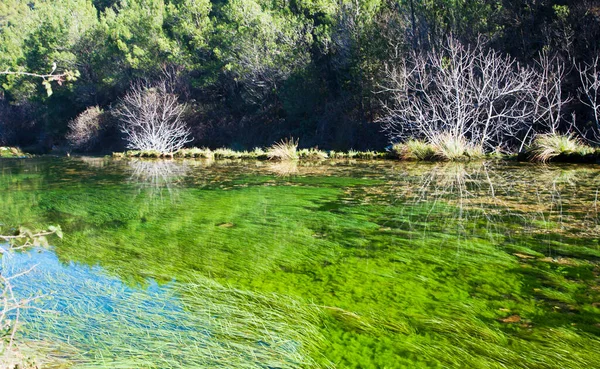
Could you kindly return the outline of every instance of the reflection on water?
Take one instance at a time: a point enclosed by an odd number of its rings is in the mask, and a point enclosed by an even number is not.
[[[138,184],[144,184],[150,187],[158,188],[165,187],[170,187],[178,182],[185,176],[189,169],[186,162],[181,162],[162,160],[132,160],[128,162],[131,173],[131,181]]]
[[[164,189],[168,192],[169,197],[172,201],[177,195],[177,190],[181,180],[186,176],[190,169],[186,162],[182,162],[163,160],[131,160],[127,162],[130,174],[130,182],[139,187],[139,191],[146,191],[150,198],[162,198]]]
[[[42,262],[39,274],[24,284],[23,294],[39,291],[57,291],[44,307],[60,312],[53,320],[31,315],[29,333],[37,332],[42,340],[72,338],[69,342],[86,360],[117,351],[119,364],[138,359],[137,367],[169,367],[160,355],[196,368],[203,347],[219,352],[213,362],[262,367],[286,367],[282,364],[266,364],[268,355],[306,364],[289,367],[457,367],[590,368],[600,362],[600,221],[597,204],[600,181],[599,166],[540,166],[502,162],[425,164],[388,162],[271,163],[243,161],[159,161],[34,159],[21,161],[0,161],[0,228],[22,223],[33,228],[59,223],[65,231],[65,239],[57,242],[54,252],[22,255],[21,266],[28,260]],[[155,201],[164,190],[178,201]],[[159,331],[157,340],[142,332],[143,328]],[[179,345],[161,346],[159,342],[171,342],[177,334]],[[254,361],[246,359],[252,349],[261,354]],[[221,313],[213,314],[205,306],[217,306]],[[243,327],[263,326],[272,333]],[[228,357],[240,352],[238,362]],[[88,333],[85,326],[98,327]]]
[[[286,177],[300,173],[299,172],[298,165],[298,161],[278,161],[280,162],[270,163],[268,168],[275,174],[282,177]]]

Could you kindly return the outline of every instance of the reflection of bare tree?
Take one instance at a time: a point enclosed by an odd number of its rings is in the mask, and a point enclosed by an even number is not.
[[[86,157],[82,156],[77,158],[90,167],[98,169],[103,168],[107,165],[109,161],[107,158],[101,157]]]
[[[130,181],[140,186],[140,189],[149,189],[152,195],[162,195],[164,189],[166,189],[171,197],[175,195],[174,191],[188,172],[190,168],[186,162],[167,160],[132,160],[128,162],[128,169],[131,173],[130,177]]]
[[[283,177],[288,177],[292,175],[295,175],[299,173],[298,165],[298,161],[279,161],[281,162],[276,162],[269,165],[269,170],[274,173],[278,176]]]
[[[432,166],[419,165],[406,167],[402,174],[403,180],[392,184],[391,192],[396,200],[411,206],[425,203],[431,207],[426,220],[430,220],[430,216],[438,216],[440,211],[464,232],[467,227],[480,228],[484,226],[492,228],[509,218],[518,219],[523,226],[514,231],[541,232],[588,232],[599,233],[599,222],[597,204],[599,176],[594,170],[584,168],[538,167],[525,166],[505,168],[507,164],[485,163],[443,163]],[[412,184],[406,187],[406,180]],[[451,206],[444,210],[439,207]]]

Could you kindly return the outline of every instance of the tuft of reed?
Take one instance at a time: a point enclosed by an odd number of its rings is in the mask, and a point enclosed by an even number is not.
[[[316,148],[311,148],[309,149],[302,149],[298,151],[298,157],[299,159],[310,160],[324,160],[328,158],[329,157],[327,153]]]
[[[553,133],[538,135],[533,142],[530,148],[527,150],[530,160],[537,162],[546,162],[560,155],[578,154],[584,156],[593,153],[594,151],[590,146],[585,145],[577,138],[570,134],[565,135]]]
[[[272,160],[298,160],[299,156],[297,148],[298,146],[298,140],[295,140],[292,138],[288,139],[285,139],[273,145],[268,149],[267,154],[268,158]]]
[[[411,139],[403,143],[397,143],[392,146],[392,151],[397,158],[404,160],[418,160],[425,161],[434,160],[436,156],[436,151],[434,147],[430,144],[422,140]]]
[[[479,145],[474,144],[470,142],[463,136],[457,136],[449,132],[445,132],[434,136],[431,140],[431,144],[435,151],[437,157],[443,160],[453,161],[473,159],[484,157],[484,153],[483,148]]]

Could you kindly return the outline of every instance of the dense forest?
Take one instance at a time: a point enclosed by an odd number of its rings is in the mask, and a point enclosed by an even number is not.
[[[183,105],[182,118],[190,128],[190,145],[244,149],[267,145],[286,137],[300,138],[300,145],[328,149],[380,149],[402,136],[395,131],[397,119],[409,119],[415,107],[403,103],[424,97],[410,93],[416,88],[398,80],[400,74],[424,61],[414,85],[420,87],[431,74],[437,82],[445,70],[455,70],[447,53],[463,56],[479,49],[474,61],[492,49],[500,63],[500,70],[514,70],[513,82],[546,74],[545,95],[539,94],[546,102],[545,125],[551,131],[574,132],[593,140],[597,134],[600,99],[597,68],[600,54],[600,2],[589,0],[120,0],[2,0],[0,7],[0,71],[45,74],[71,72],[78,77],[68,84],[57,78],[48,92],[44,83],[25,75],[6,73],[0,76],[0,144],[35,148],[39,151],[60,147],[84,151],[105,152],[124,148],[119,118],[124,98],[134,86],[159,84]],[[517,118],[512,111],[524,111],[519,94],[494,102],[494,109],[510,104],[511,115],[497,113],[504,128]],[[79,123],[93,128],[81,138],[74,131]],[[485,125],[483,135],[491,145],[498,145]],[[517,127],[509,135],[528,136]],[[504,75],[496,89],[509,86]],[[524,67],[531,68],[531,76],[520,72]],[[431,110],[444,102],[433,99]],[[438,59],[434,50],[446,50]],[[471,119],[481,119],[478,109]],[[427,137],[427,128],[416,132]],[[400,84],[408,93],[398,94]],[[437,119],[449,119],[443,111]],[[432,74],[437,59],[439,71]],[[483,63],[476,74],[486,70]],[[472,85],[475,92],[485,88]]]

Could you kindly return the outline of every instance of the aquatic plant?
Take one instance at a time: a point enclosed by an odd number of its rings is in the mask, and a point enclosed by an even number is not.
[[[318,329],[322,345],[307,355],[325,365],[330,361],[337,367],[389,368],[440,367],[594,368],[600,352],[598,319],[600,294],[599,212],[595,204],[599,172],[592,167],[552,167],[506,162],[481,162],[415,163],[327,161],[325,165],[297,162],[298,172],[282,179],[271,166],[284,162],[253,163],[219,160],[207,171],[201,161],[190,160],[187,165],[199,164],[180,181],[178,201],[153,204],[151,189],[134,184],[127,161],[117,161],[93,170],[79,160],[53,159],[49,161],[7,161],[0,164],[3,169],[0,178],[0,221],[42,222],[62,220],[70,236],[55,245],[62,267],[94,267],[132,289],[147,291],[168,290],[179,299],[178,285],[196,277],[209,278],[223,288],[280,297],[316,305],[319,317],[310,325]],[[149,368],[156,357],[141,353],[141,329],[121,329],[132,333],[125,345],[119,362],[147,358]],[[93,328],[97,341],[86,341],[81,332],[72,332],[92,354],[98,352],[97,365],[110,367],[118,360],[108,356],[100,343],[108,333]],[[76,309],[92,310],[87,298],[107,298],[97,285]],[[99,285],[120,301],[111,284],[76,277],[77,281]],[[160,319],[160,337],[168,337],[167,319]],[[72,328],[78,331],[93,325],[80,323]],[[55,326],[52,335],[60,335],[62,326]],[[86,284],[75,290],[85,296]],[[124,319],[109,319],[125,325]],[[34,328],[29,333],[46,331]]]
[[[67,347],[72,368],[113,368],[117,367],[140,368],[199,368],[210,367],[235,368],[318,368],[322,366],[312,358],[319,350],[323,340],[318,326],[322,316],[318,308],[286,296],[246,291],[225,286],[203,276],[193,274],[162,287],[152,283],[146,288],[125,286],[116,278],[105,275],[100,269],[81,266],[63,267],[51,252],[37,254],[32,258],[43,264],[29,277],[31,284],[16,291],[23,296],[31,294],[35,289],[51,287],[55,292],[37,305],[44,310],[27,311],[27,333],[22,336],[34,342],[52,342],[56,348]],[[31,264],[32,255],[23,255],[4,265],[6,271]],[[71,299],[78,294],[77,302]]]
[[[53,226],[45,231],[34,232],[25,228],[20,228],[13,235],[0,235],[0,240],[5,244],[0,244],[0,260],[2,264],[0,268],[0,304],[1,308],[0,317],[0,369],[34,368],[38,367],[34,359],[23,352],[23,348],[17,340],[17,335],[20,329],[22,310],[30,308],[32,303],[41,297],[38,292],[26,298],[21,298],[15,293],[16,287],[15,280],[32,272],[34,267],[26,268],[10,275],[5,267],[6,260],[14,257],[13,253],[18,250],[23,250],[33,247],[48,246],[47,236],[55,234],[62,239],[62,230],[57,226]]]

